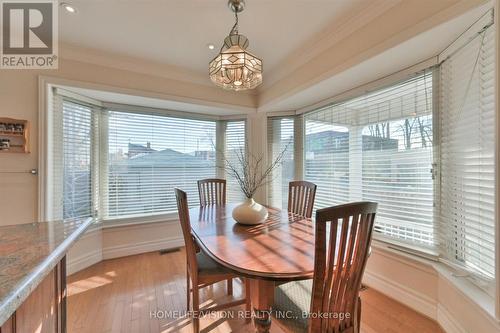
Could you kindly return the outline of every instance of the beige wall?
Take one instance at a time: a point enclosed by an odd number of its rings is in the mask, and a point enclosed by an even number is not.
[[[225,91],[209,85],[194,84],[173,80],[163,77],[143,74],[71,60],[60,59],[59,70],[4,70],[0,71],[0,116],[26,119],[31,122],[31,135],[30,154],[0,153],[0,224],[1,225],[27,223],[37,220],[37,204],[38,198],[37,177],[29,174],[6,174],[1,171],[25,171],[34,168],[38,168],[38,116],[39,112],[38,89],[38,77],[42,75],[120,88],[143,92],[148,96],[152,94],[183,100],[188,100],[208,105],[224,105],[224,107],[255,108],[255,97],[250,94],[238,94]]]
[[[37,73],[33,71],[3,70],[0,73],[0,116],[25,119],[31,122],[31,154],[22,154],[0,153],[0,171],[24,171],[37,167],[37,129],[38,95]],[[32,222],[36,219],[37,205],[37,177],[29,174],[8,174],[0,173],[0,180],[0,217],[0,225]]]

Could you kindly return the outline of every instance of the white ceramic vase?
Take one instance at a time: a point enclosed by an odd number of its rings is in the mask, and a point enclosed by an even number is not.
[[[232,216],[234,220],[241,224],[248,225],[254,225],[259,224],[264,222],[268,216],[267,208],[255,202],[253,198],[247,198],[245,201],[235,207],[232,212]]]

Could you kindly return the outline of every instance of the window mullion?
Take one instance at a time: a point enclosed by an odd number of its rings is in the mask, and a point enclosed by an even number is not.
[[[224,160],[224,156],[226,149],[226,135],[227,121],[219,120],[216,124],[216,140],[215,144],[216,148],[216,174],[217,178],[225,179],[226,177],[224,166],[225,162]]]
[[[363,162],[362,139],[362,135],[363,127],[359,126],[351,126],[349,129],[349,201],[362,201],[362,171]]]
[[[109,194],[108,172],[109,166],[109,133],[108,110],[103,109],[99,111],[99,125],[98,129],[99,137],[98,151],[99,157],[98,165],[99,171],[98,175],[99,183],[99,218],[103,219],[109,216],[108,206]]]

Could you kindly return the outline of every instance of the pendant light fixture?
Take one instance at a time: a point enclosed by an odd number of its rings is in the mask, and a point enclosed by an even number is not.
[[[245,4],[244,0],[229,0],[228,5],[235,15],[235,23],[230,32],[229,36],[226,37],[219,53],[209,64],[209,72],[210,78],[216,85],[225,89],[237,91],[253,89],[262,84],[262,60],[257,57],[246,50],[249,44],[248,38],[238,32],[238,14],[244,10]]]

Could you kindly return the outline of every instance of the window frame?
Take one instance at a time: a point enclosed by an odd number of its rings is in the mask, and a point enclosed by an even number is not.
[[[439,59],[435,57],[428,61],[418,64],[407,69],[361,86],[326,100],[319,104],[306,107],[295,112],[295,117],[302,118],[307,114],[328,106],[345,102],[372,92],[389,87],[410,79],[425,70],[432,69],[433,73],[432,96],[432,115],[433,151],[432,162],[433,188],[433,199],[434,203],[432,219],[435,243],[432,247],[421,247],[416,244],[407,243],[378,233],[373,233],[373,240],[385,244],[390,248],[394,250],[439,262],[454,270],[458,276],[464,277],[489,295],[494,297],[496,280],[500,280],[498,274],[490,280],[450,261],[443,257],[438,247],[440,227],[438,203],[441,197],[440,170],[441,141],[440,124],[441,113],[440,106],[440,64]],[[498,127],[494,137],[497,145],[500,138]],[[498,217],[498,197],[496,201],[496,217]],[[496,177],[495,187],[499,185],[500,177]],[[305,145],[305,135],[303,135],[301,143]],[[495,247],[497,257],[498,241]],[[494,168],[498,174],[498,165]],[[500,119],[497,114],[497,124]],[[301,123],[305,127],[305,120]],[[303,151],[301,156],[305,159]],[[500,268],[496,267],[497,273]],[[497,157],[495,163],[499,161]],[[496,194],[498,196],[498,188]]]
[[[300,139],[297,127],[298,125],[297,121],[298,117],[288,114],[290,115],[268,115],[266,119],[266,136],[267,138],[266,143],[267,161],[274,161],[274,154],[280,152],[275,152],[271,147],[276,143],[273,139],[277,134],[274,129],[273,124],[276,121],[280,121],[279,139],[280,147],[280,151],[281,151],[283,143],[289,145],[285,156],[287,155],[291,153],[293,160],[293,168],[289,182],[290,181],[301,179],[297,177],[298,172],[297,167],[298,162],[297,159],[297,150],[295,141],[299,138]],[[283,184],[283,165],[280,165],[277,169],[273,170],[269,178],[269,182],[266,187],[266,202],[268,205],[282,209],[288,209],[283,200],[288,199],[288,184]],[[281,141],[282,122],[284,120],[291,121],[292,135],[292,140],[287,143]],[[282,207],[275,206],[272,200],[276,200],[273,194],[273,187],[277,178],[280,178],[280,184],[282,189],[286,188],[286,191],[281,192],[281,203]],[[279,175],[275,175],[275,171],[279,168]],[[287,160],[284,156],[283,161]]]
[[[89,140],[89,186],[90,194],[89,192],[90,216],[84,216],[86,217],[95,217],[97,212],[96,201],[95,184],[97,175],[95,171],[97,162],[95,154],[96,138],[94,129],[97,127],[99,116],[95,112],[95,108],[93,105],[62,95],[61,100],[63,128],[62,129],[64,134],[64,113],[65,103],[70,103],[79,107],[88,109],[90,113],[90,131],[92,134]],[[65,187],[66,187],[64,179],[65,175],[64,154],[64,140],[63,142],[61,150],[63,158],[63,187],[62,191],[63,203],[63,219],[70,218],[75,218],[73,217],[65,217],[64,203],[65,191]]]
[[[227,158],[227,132],[228,124],[232,122],[244,122],[244,145],[243,143],[244,154],[248,153],[250,148],[248,143],[249,141],[248,120],[236,117],[228,117],[228,119],[223,120],[219,121],[219,128],[222,132],[218,134],[221,135],[220,144],[217,148],[218,154],[220,159],[215,163],[218,163],[218,176],[219,176],[227,181],[226,194],[226,200],[229,202],[231,194],[229,191],[229,186],[231,185],[238,189],[235,191],[239,193],[241,201],[245,200],[245,195],[241,191],[235,179],[232,180],[227,178],[229,177],[225,168],[225,163],[224,158]],[[234,181],[234,183],[232,184],[229,183]]]
[[[316,112],[329,107],[348,102],[353,99],[359,98],[365,95],[395,86],[427,73],[432,72],[432,122],[433,144],[432,165],[434,169],[437,165],[438,151],[436,148],[439,144],[439,128],[435,124],[436,117],[439,117],[439,86],[436,82],[439,78],[438,73],[439,65],[436,59],[430,59],[407,69],[375,81],[329,99],[314,108],[309,107],[296,111],[296,117],[302,119],[302,150],[303,179],[305,176],[305,156],[306,123],[305,118],[308,114]],[[374,232],[373,239],[391,245],[397,249],[402,249],[406,252],[414,253],[415,255],[429,257],[435,260],[439,260],[439,253],[435,242],[432,246],[419,246],[415,243],[407,242],[390,237],[383,234]],[[436,181],[434,178],[433,199],[434,205],[432,215],[432,219],[434,235],[435,241],[438,223],[436,223],[436,202],[437,198],[436,185]],[[351,130],[356,127],[360,133],[366,125],[341,125]]]
[[[494,262],[493,277],[489,278],[477,273],[471,268],[463,266],[452,260],[448,259],[441,250],[439,254],[439,261],[455,271],[456,276],[465,278],[490,296],[495,298],[495,293],[500,294],[500,289],[496,287],[500,285],[500,261],[497,259],[500,258],[500,242],[497,234],[494,239],[493,250],[495,257]],[[493,9],[490,9],[470,27],[464,33],[462,39],[457,39],[438,55],[438,63],[437,74],[435,78],[438,82],[441,78],[441,64],[465,47],[476,38],[481,38],[481,33],[486,33],[486,29],[491,29],[494,35],[495,41],[498,41],[498,23]],[[494,134],[494,155],[493,159],[494,169],[494,188],[493,195],[495,196],[493,217],[494,221],[494,227],[496,234],[500,231],[499,225],[500,221],[499,217],[500,179],[498,171],[500,166],[498,156],[498,145],[500,138],[499,130],[500,118],[498,112],[495,115]],[[434,152],[439,156],[434,160],[436,161],[435,178],[435,184],[440,192],[441,186],[441,171],[442,165],[439,158],[441,155],[440,145]],[[435,119],[438,124],[433,124],[438,130],[436,135],[441,135],[440,129],[442,127],[440,122],[442,115],[441,104],[439,98],[435,99],[437,113]],[[436,230],[443,225],[439,218],[440,211],[438,207],[441,203],[437,201],[435,207],[438,225]],[[494,103],[498,102],[498,86],[500,82],[494,79],[496,86],[496,99]],[[494,61],[495,65],[495,74],[499,69],[498,56]],[[437,198],[437,200],[441,200],[441,192]],[[440,89],[441,83],[435,85]],[[439,144],[443,140],[439,137]],[[459,247],[458,243],[453,246]],[[498,104],[495,110],[498,111]]]
[[[439,188],[437,170],[438,165],[436,161],[439,156],[439,119],[438,115],[439,109],[439,86],[437,83],[439,80],[439,67],[435,59],[431,59],[385,78],[377,80],[367,85],[362,86],[348,92],[329,99],[320,105],[314,108],[308,107],[292,112],[288,111],[267,113],[266,117],[267,123],[274,118],[292,118],[295,120],[294,127],[294,148],[295,170],[295,179],[301,180],[304,176],[305,164],[305,124],[304,117],[309,113],[332,104],[342,103],[354,98],[403,82],[419,75],[419,73],[432,67],[433,73],[432,97],[433,137],[433,161],[434,183],[434,201],[439,193]],[[420,247],[410,243],[398,241],[397,239],[386,236],[380,233],[373,233],[373,240],[382,244],[386,244],[391,249],[435,261],[440,261],[440,256],[436,246],[428,247]],[[433,224],[434,220],[435,212],[433,212]],[[434,228],[435,234],[438,228]]]
[[[225,151],[225,140],[226,136],[225,129],[225,124],[232,122],[239,122],[243,121],[245,124],[245,139],[247,143],[248,135],[248,122],[246,116],[216,116],[187,112],[138,106],[116,103],[103,103],[101,115],[102,119],[100,123],[105,124],[100,127],[100,140],[105,142],[100,147],[100,153],[101,163],[99,167],[101,172],[99,178],[101,188],[107,188],[108,184],[107,180],[108,162],[108,158],[109,150],[107,146],[109,132],[106,114],[109,111],[133,113],[151,115],[206,121],[214,121],[216,126],[215,142],[216,146],[216,177],[227,178],[226,172],[220,166],[224,164],[218,151]],[[177,221],[177,212],[162,212],[139,215],[108,216],[107,212],[102,211],[99,215],[99,219],[105,226],[126,226],[170,221],[173,222]],[[104,201],[109,197],[106,195],[100,195],[100,205],[101,209],[106,206]],[[223,131],[219,132],[223,127]]]
[[[103,111],[103,117],[107,118],[107,123],[105,127],[103,125],[102,130],[106,132],[105,135],[109,135],[110,131],[108,118],[110,113],[119,114],[128,114],[148,117],[148,116],[172,118],[189,121],[190,120],[208,122],[212,122],[214,126],[214,132],[217,127],[217,118],[209,116],[205,117],[190,114],[186,117],[182,117],[180,112],[168,110],[164,112],[161,110],[142,107],[137,107],[137,113],[135,106],[111,104],[105,104]],[[103,221],[121,221],[120,223],[127,221],[133,221],[136,219],[149,221],[164,218],[168,219],[169,217],[177,215],[176,208],[173,208],[172,211],[165,211],[146,213],[116,215],[110,216],[108,211],[110,194],[101,195],[101,206],[103,210],[101,217]],[[109,155],[109,147],[106,146],[105,151],[102,151],[103,159],[100,168],[106,173],[110,170]],[[101,186],[109,188],[109,177],[101,177]],[[219,149],[220,144],[215,133],[214,134],[216,149]],[[214,163],[214,177],[217,173],[217,163]],[[106,144],[109,143],[108,137],[106,137]]]
[[[120,226],[126,226],[155,223],[175,223],[179,220],[177,212],[170,212],[166,213],[162,212],[138,216],[140,215],[128,216],[118,216],[110,217],[103,213],[99,214],[99,221],[102,222],[104,228]],[[225,131],[219,131],[227,122],[240,121],[245,121],[245,137],[248,138],[248,122],[246,116],[224,116],[216,117],[190,113],[194,118],[187,119],[208,120],[214,120],[216,123],[216,143],[217,151],[221,149],[225,151]],[[101,144],[100,155],[104,165],[100,165],[100,169],[105,171],[100,173],[100,187],[107,185],[107,178],[105,173],[108,169],[107,162],[108,155],[107,140],[102,133],[100,139],[107,144]],[[149,114],[148,110],[155,111],[157,115],[166,116],[174,116],[186,119],[180,115],[184,114],[181,112],[143,107],[138,107],[142,113]],[[216,177],[227,178],[225,171],[220,167],[223,163],[219,155],[216,159]],[[105,103],[103,110],[104,113],[110,106],[117,107],[117,105],[124,106],[129,113],[135,106]],[[109,132],[104,125],[99,129],[107,135]],[[103,207],[102,201],[106,200],[107,196],[100,196],[101,202],[99,207]],[[106,122],[103,119],[101,123]]]
[[[38,214],[41,220],[45,220],[64,219],[63,213],[64,209],[62,203],[60,208],[55,209],[53,202],[63,202],[63,188],[58,189],[54,189],[52,185],[57,172],[63,172],[64,164],[56,165],[53,153],[54,140],[53,135],[55,129],[63,134],[63,105],[65,101],[91,109],[91,124],[92,136],[90,139],[90,150],[91,196],[90,200],[92,211],[90,217],[97,221],[99,214],[99,196],[97,191],[99,184],[99,174],[94,173],[99,164],[99,154],[96,149],[99,144],[99,134],[100,112],[102,105],[100,102],[84,96],[81,96],[57,86],[47,85],[47,90],[46,99],[48,109],[44,109],[40,117],[40,125],[45,127],[39,133],[41,138],[39,145],[39,149],[40,153],[39,157],[40,175],[43,175],[39,179],[39,205]],[[57,115],[55,112],[59,113],[60,123],[56,124],[55,118]],[[54,111],[54,103],[58,104],[59,110]]]
[[[105,228],[119,226],[129,226],[143,224],[167,222],[174,223],[178,220],[177,212],[164,212],[140,215],[108,217],[103,210],[107,196],[102,194],[107,192],[108,149],[107,142],[109,133],[106,112],[110,110],[154,115],[208,121],[214,121],[216,125],[216,148],[224,147],[225,135],[219,140],[217,130],[226,122],[243,121],[245,125],[245,141],[248,147],[248,115],[217,116],[197,113],[130,105],[126,104],[101,102],[65,89],[65,86],[52,83],[42,84],[45,89],[44,100],[47,102],[41,120],[44,130],[40,132],[40,152],[44,154],[41,158],[40,168],[41,174],[40,180],[39,215],[41,219],[54,219],[49,215],[52,208],[48,206],[52,199],[51,191],[47,185],[51,184],[52,178],[49,171],[51,167],[51,156],[53,141],[51,137],[54,125],[51,118],[54,106],[53,102],[54,98],[60,98],[78,104],[90,107],[95,113],[92,118],[93,122],[97,122],[92,140],[91,150],[92,194],[93,216],[98,224]],[[220,168],[220,159],[216,158],[216,177],[226,178],[225,171]]]

